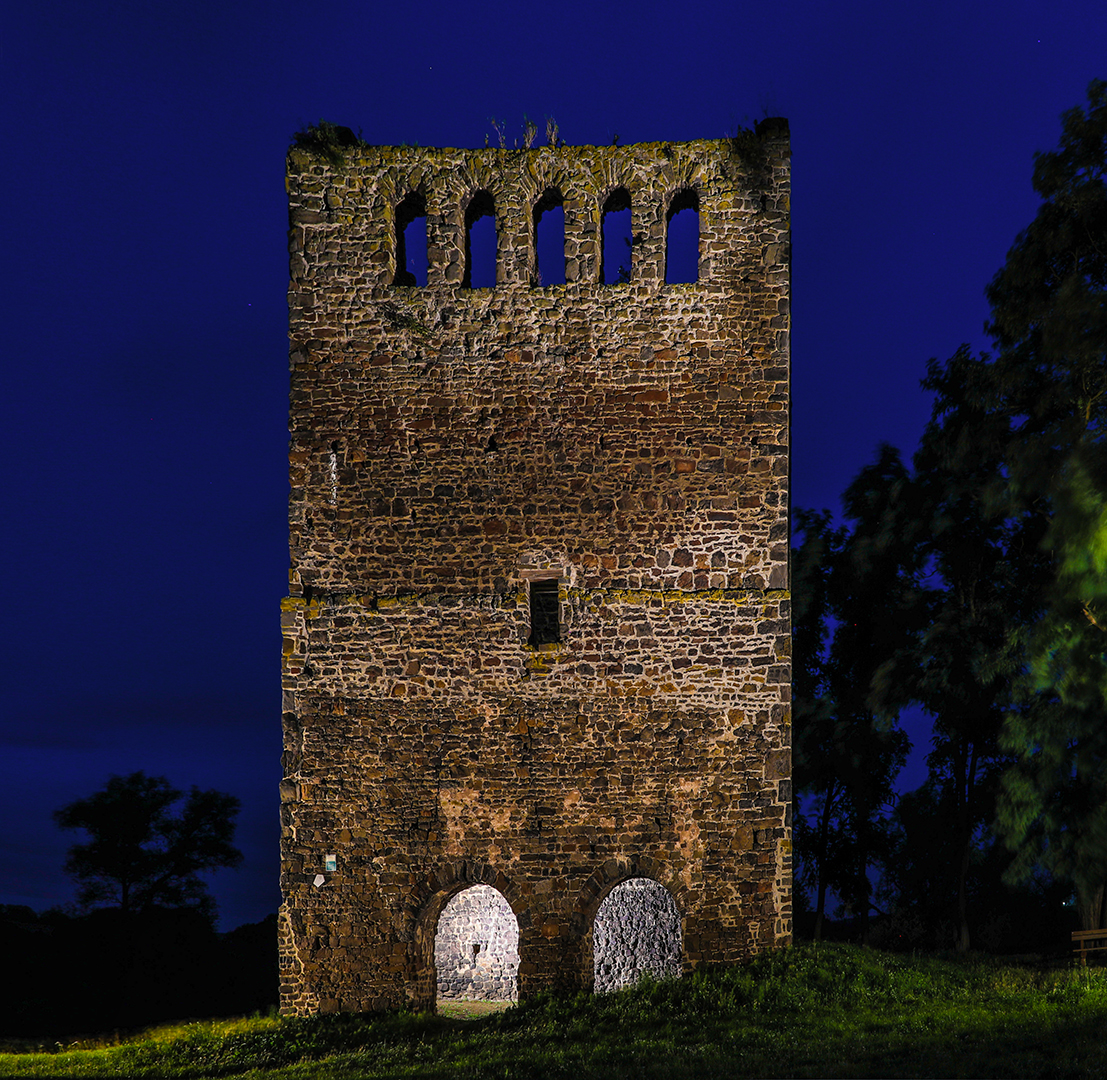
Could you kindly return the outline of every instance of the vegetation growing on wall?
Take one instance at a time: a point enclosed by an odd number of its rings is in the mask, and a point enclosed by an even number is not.
[[[350,128],[320,119],[318,123],[310,124],[295,133],[292,138],[292,146],[324,159],[335,169],[341,168],[345,162],[345,152],[350,149],[364,147],[368,145],[360,136],[360,131],[357,135]]]

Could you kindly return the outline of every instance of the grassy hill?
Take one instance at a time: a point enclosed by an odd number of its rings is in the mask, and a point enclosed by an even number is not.
[[[826,943],[787,949],[738,968],[702,970],[681,981],[643,984],[611,995],[543,996],[508,1010],[469,1019],[402,1014],[224,1021],[160,1028],[117,1045],[85,1044],[55,1047],[52,1053],[0,1054],[0,1075],[52,1077],[451,1078],[624,1078],[869,1076],[1100,1077],[1107,1075],[1107,970],[1002,964],[986,959],[915,958]]]

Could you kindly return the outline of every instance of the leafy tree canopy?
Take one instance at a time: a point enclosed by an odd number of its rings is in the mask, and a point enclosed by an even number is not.
[[[1092,82],[1086,107],[1065,112],[1059,149],[1036,155],[1033,183],[1043,203],[987,289],[996,355],[973,357],[965,346],[943,365],[932,360],[922,386],[935,394],[934,412],[909,471],[888,447],[857,478],[842,497],[848,527],[835,530],[828,515],[799,512],[794,520],[802,542],[793,553],[796,790],[807,803],[797,809],[797,848],[808,871],[846,895],[859,867],[880,863],[883,781],[895,775],[897,754],[864,762],[861,783],[850,780],[850,765],[894,733],[893,720],[908,703],[919,703],[935,720],[928,787],[905,806],[899,826],[915,833],[941,828],[949,879],[928,889],[956,898],[957,945],[969,947],[969,899],[978,895],[975,867],[1002,857],[984,834],[990,822],[1013,854],[1011,881],[1048,873],[1075,886],[1086,927],[1107,926],[1107,454],[1107,81]],[[851,847],[865,853],[849,868],[839,854]],[[908,902],[913,883],[903,879],[896,902]]]
[[[1034,220],[1019,236],[986,293],[993,309],[989,330],[1000,349],[994,361],[981,364],[977,389],[981,410],[1004,423],[1003,471],[990,496],[1010,520],[1040,521],[1041,549],[1049,562],[1036,597],[1040,614],[1031,624],[1013,629],[1012,641],[1024,658],[1026,677],[1016,684],[1016,701],[1004,727],[1003,746],[1018,759],[1005,778],[997,825],[1017,854],[1016,873],[1027,874],[1036,863],[1074,882],[1087,926],[1103,925],[1107,918],[1107,604],[1107,82],[1096,80],[1089,85],[1087,106],[1065,112],[1059,149],[1035,155],[1034,186],[1043,201]]]
[[[78,899],[83,906],[110,905],[129,913],[157,908],[195,908],[212,919],[215,905],[200,874],[218,868],[239,866],[243,856],[232,844],[240,801],[230,794],[192,787],[186,797],[163,777],[151,777],[140,771],[124,777],[113,776],[101,790],[86,798],[77,800],[56,811],[53,818],[62,829],[84,830],[91,839],[70,847],[64,870],[80,884]]]

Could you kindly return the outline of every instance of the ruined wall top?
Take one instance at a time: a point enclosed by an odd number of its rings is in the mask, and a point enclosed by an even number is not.
[[[546,146],[523,150],[357,146],[333,151],[332,160],[295,147],[287,155],[291,227],[334,226],[348,243],[362,239],[374,250],[362,267],[362,287],[394,286],[397,275],[395,238],[398,218],[415,202],[426,215],[428,238],[428,288],[459,287],[464,283],[466,217],[474,198],[491,198],[498,237],[496,288],[540,288],[534,245],[535,208],[550,197],[563,206],[565,215],[565,287],[597,285],[601,282],[601,231],[604,208],[614,193],[625,192],[632,208],[634,243],[631,283],[662,285],[665,281],[665,224],[681,193],[694,193],[701,229],[699,284],[717,281],[727,244],[719,233],[725,217],[785,221],[789,213],[789,139],[786,119],[772,118],[733,138],[684,142],[653,142],[622,146]],[[325,250],[315,250],[313,258],[292,259],[292,285],[324,273],[329,261]],[[765,256],[783,263],[779,251]]]

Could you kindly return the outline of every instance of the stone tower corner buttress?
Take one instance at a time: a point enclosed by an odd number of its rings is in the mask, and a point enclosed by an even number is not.
[[[628,878],[650,879],[666,889],[679,915],[680,968],[738,960],[791,940],[789,478],[790,185],[788,124],[774,119],[733,140],[523,150],[350,147],[338,162],[290,150],[290,590],[282,604],[284,717],[282,824],[281,994],[285,1013],[434,1005],[436,926],[446,903],[467,886],[488,885],[505,899],[518,924],[518,993],[592,985],[593,922],[603,899]],[[673,284],[672,223],[686,207],[699,216],[691,280]],[[632,243],[626,272],[604,269],[606,216],[629,208]],[[477,222],[495,223],[495,258],[484,279],[474,273]],[[564,222],[563,257],[552,263],[537,235],[549,210]]]

